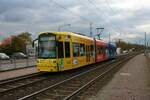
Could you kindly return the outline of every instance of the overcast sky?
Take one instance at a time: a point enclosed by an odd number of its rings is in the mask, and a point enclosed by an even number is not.
[[[101,37],[107,41],[108,39],[108,34],[110,33],[112,42],[113,41],[119,38],[124,40],[128,42],[137,43],[144,43],[144,32],[147,32],[147,36],[149,39],[150,35],[150,1],[148,0],[93,0],[0,0],[0,40],[7,36],[17,34],[21,32],[27,31],[33,34],[34,38],[38,32],[45,31],[58,31],[58,27],[61,26],[68,24],[71,24],[71,26],[65,26],[60,29],[63,31],[68,31],[79,32],[85,34],[89,36],[90,31],[89,24],[91,21],[92,23],[93,31],[93,37],[96,33],[96,27],[104,27],[104,30]]]

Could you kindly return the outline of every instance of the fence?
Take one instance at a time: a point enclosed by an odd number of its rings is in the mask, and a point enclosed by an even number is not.
[[[36,65],[36,58],[34,57],[30,58],[24,59],[14,59],[4,60],[0,60],[0,71],[5,71],[9,70],[22,68],[34,66]]]

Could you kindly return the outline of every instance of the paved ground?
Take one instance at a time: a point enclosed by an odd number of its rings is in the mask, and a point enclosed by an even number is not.
[[[37,67],[28,67],[30,68],[19,69],[10,71],[0,72],[0,81],[3,80],[16,77],[22,76],[34,73],[38,72],[36,68]]]
[[[116,73],[111,81],[97,93],[97,95],[90,98],[88,99],[91,100],[150,100],[150,60],[149,60],[142,54],[140,54],[132,59],[126,64]]]

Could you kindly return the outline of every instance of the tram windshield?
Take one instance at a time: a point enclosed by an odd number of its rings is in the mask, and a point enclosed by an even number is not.
[[[48,35],[44,36],[40,36],[39,41],[39,47],[38,50],[39,48],[38,53],[38,57],[41,58],[56,58],[56,40],[55,35]]]

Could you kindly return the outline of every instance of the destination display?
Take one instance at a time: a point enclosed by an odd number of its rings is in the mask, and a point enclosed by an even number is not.
[[[50,41],[55,40],[55,36],[51,36],[49,37],[42,37],[41,36],[40,41]]]

